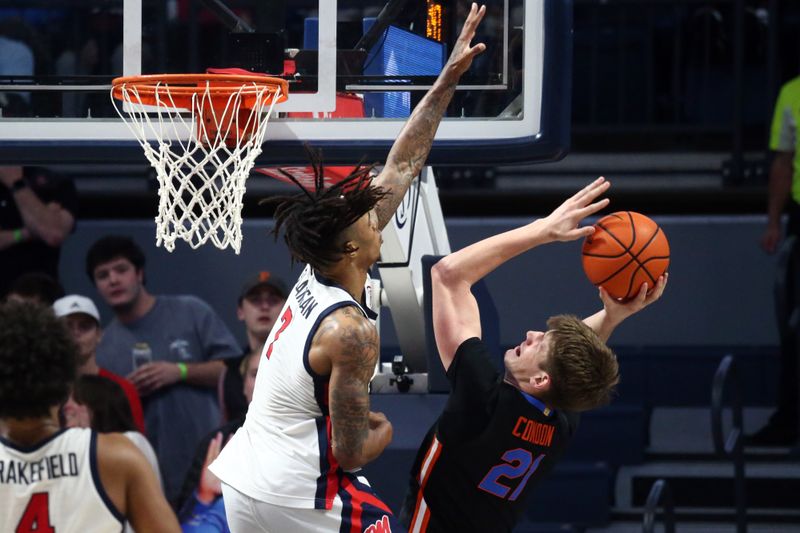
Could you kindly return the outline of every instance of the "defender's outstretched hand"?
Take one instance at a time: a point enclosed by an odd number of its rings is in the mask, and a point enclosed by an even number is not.
[[[608,190],[610,183],[604,177],[600,177],[568,199],[544,219],[548,238],[553,241],[572,241],[589,236],[595,231],[593,226],[578,227],[579,223],[585,218],[596,213],[607,206],[610,201],[606,198],[598,201],[594,201]]]
[[[471,43],[475,35],[476,30],[486,11],[485,5],[478,7],[477,3],[472,3],[470,11],[458,38],[445,68],[451,68],[458,78],[469,69],[474,57],[483,52],[486,48],[485,44],[481,43],[472,46]]]

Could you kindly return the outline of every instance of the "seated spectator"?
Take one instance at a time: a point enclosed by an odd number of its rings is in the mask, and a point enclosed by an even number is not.
[[[16,167],[0,167],[0,298],[4,297],[10,285],[20,276],[26,273],[43,272],[58,281],[58,268],[61,246],[74,227],[77,199],[73,182],[41,167]]]
[[[235,431],[239,429],[244,421],[243,417],[227,423],[207,435],[197,447],[192,464],[183,485],[180,495],[177,502],[185,532],[188,523],[195,527],[204,524],[211,529],[194,530],[190,531],[228,531],[225,529],[214,529],[210,524],[218,523],[219,515],[222,511],[222,521],[227,529],[218,480],[206,467],[218,456],[222,441],[226,442]],[[259,352],[250,352],[243,361],[240,373],[243,379],[243,394],[248,404],[252,399],[255,382],[261,358]]]
[[[71,394],[63,408],[63,413],[66,427],[88,427],[100,433],[122,433],[132,441],[142,452],[153,468],[160,485],[161,477],[155,452],[146,437],[136,428],[127,398],[122,388],[114,381],[95,375],[81,375],[76,380]]]
[[[51,305],[58,299],[64,296],[64,291],[61,285],[53,278],[49,275],[41,272],[33,272],[19,276],[11,285],[6,296],[6,300],[23,301],[27,301],[47,306]]]
[[[115,315],[105,330],[97,350],[97,363],[130,380],[143,398],[147,433],[157,452],[166,494],[169,500],[175,500],[191,462],[191,454],[186,452],[195,449],[200,439],[215,427],[221,417],[215,392],[224,366],[222,359],[237,356],[240,352],[235,340],[223,322],[207,303],[194,296],[186,295],[152,295],[145,286],[145,254],[131,238],[124,236],[106,236],[95,242],[87,252],[86,271],[99,293]]]
[[[56,316],[62,320],[71,334],[79,350],[78,375],[88,375],[99,376],[116,382],[121,388],[126,396],[136,429],[140,433],[145,434],[144,416],[141,401],[138,393],[132,383],[126,379],[98,365],[96,361],[96,349],[102,337],[102,331],[100,327],[100,316],[96,306],[92,300],[84,296],[73,294],[60,298],[52,304]]]
[[[186,519],[181,521],[181,526],[183,533],[230,533],[225,512],[224,503],[222,497],[221,481],[207,468],[218,456],[222,446],[223,434],[219,431],[208,445],[202,468],[199,482],[190,502],[192,505],[191,512]]]
[[[29,77],[34,75],[35,59],[34,53],[30,46],[25,42],[26,38],[31,38],[33,32],[21,18],[14,17],[0,21],[0,76],[4,77],[15,76],[24,76]],[[24,91],[0,91],[0,106],[4,115],[13,117],[26,116],[30,114],[30,92]]]
[[[66,48],[56,58],[54,64],[55,74],[62,77],[95,75],[102,71],[104,75],[109,69],[99,69],[100,57],[100,46],[94,35],[84,35],[80,45]],[[91,104],[91,97],[83,91],[65,91],[61,97],[61,112],[63,117],[78,117],[85,116]],[[121,74],[121,70],[112,72]]]
[[[243,392],[243,362],[251,354],[260,354],[267,338],[274,325],[285,302],[288,290],[284,282],[267,271],[260,271],[244,283],[240,291],[237,304],[237,318],[245,324],[247,344],[241,357],[226,360],[226,369],[221,380],[220,403],[223,423],[243,419],[246,414],[248,403]]]

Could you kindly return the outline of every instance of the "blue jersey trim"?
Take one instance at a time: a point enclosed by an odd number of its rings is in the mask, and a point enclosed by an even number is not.
[[[31,446],[20,446],[0,436],[0,443],[4,446],[15,450],[22,453],[32,453],[49,443],[67,431],[67,428],[63,428],[43,440],[42,440]]]
[[[549,417],[554,412],[545,405],[542,401],[537,398],[518,389],[521,395],[532,405],[541,411],[544,415]]]
[[[314,336],[322,320],[325,318],[335,310],[343,307],[352,306],[357,307],[357,304],[352,300],[350,301],[342,301],[334,303],[320,313],[309,331],[303,351],[303,363],[306,370],[311,377],[315,380],[326,378],[328,376],[322,376],[316,373],[311,367],[309,357],[310,347]]]
[[[329,474],[331,467],[327,454],[328,445],[327,430],[327,416],[316,418],[315,422],[317,430],[317,437],[319,450],[320,466],[320,474],[317,480],[317,485],[315,493],[315,509],[326,509],[327,483]]]
[[[92,478],[97,492],[103,502],[114,517],[120,522],[121,526],[125,524],[125,517],[116,507],[108,495],[100,479],[99,468],[97,462],[97,433],[92,429],[90,440],[90,462]]]
[[[339,289],[343,291],[347,294],[352,297],[343,287],[334,281],[324,276],[312,268],[311,271],[312,274],[318,282],[326,286]],[[372,320],[377,320],[378,314],[364,304],[353,299],[352,300],[361,310],[365,315]]]

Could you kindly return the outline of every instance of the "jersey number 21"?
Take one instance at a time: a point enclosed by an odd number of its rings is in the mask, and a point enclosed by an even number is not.
[[[538,467],[545,454],[541,454],[534,459],[531,453],[525,449],[517,448],[505,452],[502,457],[503,462],[492,467],[480,483],[479,488],[499,498],[515,501],[526,485],[530,477]],[[507,483],[506,480],[510,481],[521,477],[512,493],[513,483]]]

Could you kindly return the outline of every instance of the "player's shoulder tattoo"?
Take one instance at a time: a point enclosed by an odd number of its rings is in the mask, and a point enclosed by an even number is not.
[[[377,330],[370,320],[365,317],[354,307],[348,306],[336,310],[321,323],[315,341],[328,345],[334,364],[348,366],[351,372],[358,372],[354,377],[361,379],[369,379],[378,356],[379,350],[379,342]]]

